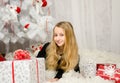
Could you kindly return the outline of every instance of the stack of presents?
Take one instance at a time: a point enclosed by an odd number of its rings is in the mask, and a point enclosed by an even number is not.
[[[0,83],[44,83],[45,79],[45,63],[44,58],[39,58],[31,57],[29,52],[28,51],[19,49],[20,50],[16,50],[14,53],[14,57],[13,60],[8,60],[3,57],[1,53],[0,57]]]

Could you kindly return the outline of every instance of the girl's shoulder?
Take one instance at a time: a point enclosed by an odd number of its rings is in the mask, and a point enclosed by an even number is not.
[[[51,42],[48,42],[44,44],[42,48],[39,52],[37,56],[38,57],[42,57],[46,58],[46,49],[50,43]]]
[[[51,43],[49,42],[48,42],[44,44],[45,47],[49,45]]]

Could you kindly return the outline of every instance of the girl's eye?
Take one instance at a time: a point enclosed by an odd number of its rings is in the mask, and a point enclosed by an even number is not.
[[[56,34],[54,34],[54,37],[58,35]]]
[[[64,34],[60,34],[60,36],[64,36]]]
[[[54,37],[59,36],[64,36],[64,34],[54,34]]]
[[[39,0],[37,0],[35,1],[39,3]]]

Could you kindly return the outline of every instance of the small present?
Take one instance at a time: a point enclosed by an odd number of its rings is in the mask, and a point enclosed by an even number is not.
[[[116,64],[97,64],[97,68],[96,72],[97,70],[96,75],[100,76],[104,76],[102,75],[109,77],[107,76],[112,77],[114,75],[116,67]]]
[[[96,75],[108,80],[114,80],[115,82],[116,83],[120,83],[120,69],[116,68],[116,64],[97,64],[97,66]]]
[[[0,83],[43,83],[45,80],[45,65],[44,58],[33,58],[35,59],[18,60],[6,61],[0,62]]]

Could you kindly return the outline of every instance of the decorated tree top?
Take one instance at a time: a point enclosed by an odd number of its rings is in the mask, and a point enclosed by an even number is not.
[[[47,41],[48,37],[52,31],[53,26],[54,22],[54,18],[50,15],[49,10],[50,12],[50,6],[51,8],[52,4],[49,0],[1,0],[0,3],[0,21],[0,40],[2,40],[6,44],[10,42],[14,43],[18,42],[18,41],[22,43],[24,41],[20,41],[18,40],[26,38],[30,40],[34,40],[34,41],[43,43],[43,42]]]

